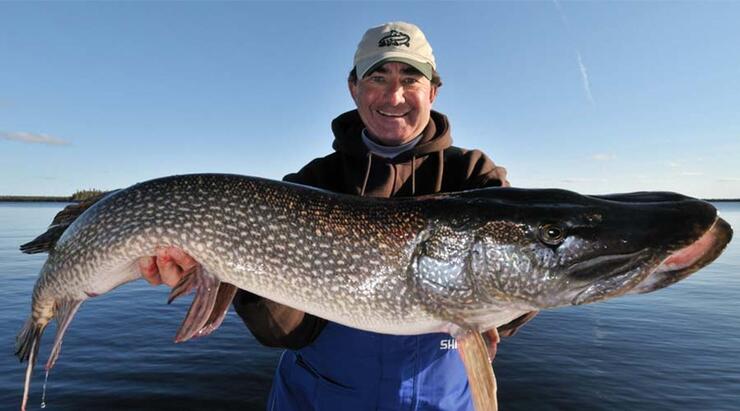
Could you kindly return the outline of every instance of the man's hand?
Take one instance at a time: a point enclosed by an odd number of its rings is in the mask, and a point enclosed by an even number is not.
[[[234,302],[234,307],[237,313],[260,343],[268,346],[295,349],[302,348],[315,340],[325,325],[327,321],[310,315],[307,321],[305,312],[278,303],[243,290],[238,290]],[[141,257],[138,261],[138,268],[143,278],[154,286],[164,284],[174,288],[185,274],[199,263],[181,249],[176,247],[163,247],[157,249],[155,256]]]
[[[183,276],[183,274],[198,264],[194,259],[187,254],[182,249],[175,247],[164,247],[156,250],[156,256],[141,257],[138,262],[139,270],[145,280],[155,286],[163,283],[171,287],[175,286]]]

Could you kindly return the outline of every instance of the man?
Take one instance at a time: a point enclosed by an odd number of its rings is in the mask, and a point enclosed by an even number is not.
[[[285,180],[338,192],[377,197],[410,196],[491,186],[508,186],[505,169],[498,167],[480,151],[453,147],[447,117],[431,109],[441,84],[431,47],[418,27],[404,22],[393,22],[368,30],[359,44],[348,81],[349,91],[358,109],[340,115],[332,124],[335,153],[312,161],[297,173],[286,176]],[[241,290],[234,299],[234,307],[259,342],[269,346],[286,348],[276,372],[268,404],[270,410],[456,410],[473,409],[463,365],[449,335],[392,336],[352,329],[279,304]],[[143,258],[140,262],[141,273],[152,283],[176,284],[183,271],[197,263],[179,249],[162,249],[156,257]]]

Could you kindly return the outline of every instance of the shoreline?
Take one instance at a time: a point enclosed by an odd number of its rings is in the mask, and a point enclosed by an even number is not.
[[[5,196],[0,196],[0,202],[69,202],[78,202],[72,199],[72,197],[68,196]]]

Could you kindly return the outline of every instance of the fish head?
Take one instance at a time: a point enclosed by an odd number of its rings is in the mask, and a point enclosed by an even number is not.
[[[487,299],[491,302],[502,301],[535,309],[590,303],[629,293],[641,293],[653,291],[677,282],[715,260],[732,238],[732,230],[728,223],[718,217],[716,209],[710,203],[678,194],[663,192],[648,192],[594,196],[586,196],[563,190],[491,189],[468,195],[479,209],[476,229],[469,259],[468,272],[479,299]]]

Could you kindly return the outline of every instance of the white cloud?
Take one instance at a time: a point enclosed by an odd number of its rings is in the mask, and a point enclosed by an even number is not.
[[[0,131],[0,139],[2,139],[27,143],[32,143],[52,145],[67,145],[71,143],[53,136],[26,132],[4,132]]]
[[[685,176],[701,176],[705,174],[703,172],[687,171],[683,171],[685,172],[681,172],[680,175]]]
[[[678,162],[672,161],[668,163],[668,166],[672,168],[677,168],[681,167],[681,164]]]
[[[597,161],[608,161],[616,159],[616,155],[612,154],[602,153],[598,153],[591,156],[591,159]]]
[[[740,182],[740,178],[720,178],[715,181],[722,182]]]

